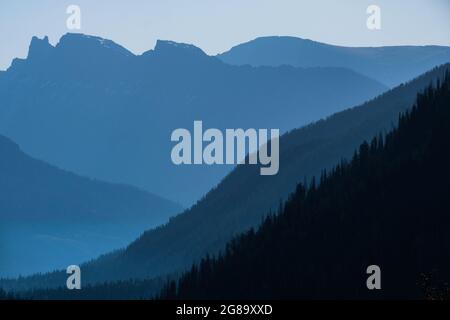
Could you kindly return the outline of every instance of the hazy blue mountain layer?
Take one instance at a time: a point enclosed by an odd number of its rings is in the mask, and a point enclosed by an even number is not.
[[[76,175],[32,158],[22,152],[17,144],[0,135],[0,277],[14,276],[59,269],[91,259],[101,254],[124,246],[145,230],[166,222],[173,215],[182,210],[180,206],[172,202],[130,186],[107,183]]]
[[[444,300],[449,298],[450,260],[450,203],[448,183],[450,174],[450,71],[444,81],[420,95],[412,108],[400,117],[397,127],[386,135],[379,135],[361,144],[351,159],[341,163],[325,174],[314,184],[299,184],[276,216],[269,217],[257,231],[253,230],[230,241],[225,254],[217,259],[205,258],[182,277],[177,286],[173,283],[163,291],[162,298],[186,300],[199,299],[276,299],[421,299]],[[372,279],[365,273],[370,265],[380,267],[379,290],[367,290]]]
[[[193,120],[202,120],[205,128],[279,128],[282,132],[319,119],[353,105],[361,103],[385,91],[387,86],[345,68],[244,67],[232,66],[206,54],[196,46],[158,40],[155,49],[138,56],[109,40],[78,34],[66,34],[54,48],[46,39],[32,38],[27,59],[16,59],[8,70],[0,76],[0,133],[13,139],[30,155],[76,173],[106,181],[131,184],[185,205],[193,204],[231,170],[232,166],[175,166],[171,161],[170,152],[175,143],[170,141],[171,132],[179,127],[192,130]]]
[[[439,65],[450,62],[450,47],[440,46],[399,46],[377,47],[347,47],[331,45],[294,37],[262,37],[234,47],[228,51],[217,56],[223,61],[235,65],[272,66],[290,65],[300,67],[341,67],[348,68],[393,87],[409,80]]]
[[[319,174],[325,169],[331,168],[344,158],[351,158],[354,152],[361,142],[379,134],[391,130],[397,123],[399,114],[409,109],[415,101],[416,95],[431,83],[441,79],[450,65],[445,65],[427,73],[405,85],[400,86],[360,106],[336,114],[326,119],[287,133],[280,139],[282,164],[279,174],[274,176],[260,176],[258,166],[240,165],[192,208],[171,219],[168,224],[147,232],[123,250],[116,251],[82,266],[84,281],[90,283],[133,278],[149,278],[183,270],[208,253],[213,254],[219,252],[232,237],[260,224],[266,214],[277,209],[281,200],[286,199],[287,195],[295,190],[296,184]],[[65,273],[57,272],[41,277],[35,277],[13,282],[1,282],[0,285],[7,287],[60,286],[65,277]]]

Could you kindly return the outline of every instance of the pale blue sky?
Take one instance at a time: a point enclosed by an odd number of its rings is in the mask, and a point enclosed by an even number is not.
[[[153,48],[157,39],[164,39],[195,44],[210,54],[215,54],[225,51],[234,45],[262,36],[273,35],[290,35],[335,44],[353,46],[375,46],[409,44],[418,45],[429,44],[450,45],[450,0],[315,0],[311,1],[291,0],[133,0],[126,1],[109,0],[0,0],[0,70],[6,70],[14,57],[25,57],[32,36],[49,36],[51,43],[56,44],[61,36],[68,31],[66,27],[66,7],[71,4],[80,5],[82,12],[82,27],[79,32],[95,35],[111,39],[138,54]],[[369,31],[366,26],[366,8],[371,4],[380,5],[382,12],[382,31]]]

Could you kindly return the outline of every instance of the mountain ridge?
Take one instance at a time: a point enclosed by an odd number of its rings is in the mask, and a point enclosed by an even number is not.
[[[432,84],[420,95],[412,108],[400,116],[397,127],[386,135],[381,134],[361,144],[351,159],[342,161],[318,180],[307,185],[299,184],[286,202],[281,206],[277,215],[269,216],[258,230],[251,230],[229,242],[223,255],[216,258],[205,257],[178,281],[166,286],[161,295],[162,299],[190,300],[203,299],[221,300],[248,299],[440,299],[448,297],[450,238],[448,233],[450,205],[447,185],[450,175],[448,164],[450,160],[450,73],[448,69],[442,82]],[[373,280],[369,267],[375,269],[379,279]],[[372,290],[371,283],[379,290]]]
[[[423,90],[431,83],[435,83],[444,76],[450,64],[434,69],[405,85],[400,86],[364,104],[339,113],[310,125],[289,132],[281,137],[280,144],[285,146],[280,151],[280,160],[283,164],[278,175],[269,177],[260,176],[258,166],[239,166],[223,179],[219,185],[211,190],[195,205],[181,214],[174,217],[167,224],[146,232],[126,248],[103,256],[82,266],[86,282],[91,283],[124,279],[128,279],[132,276],[138,278],[149,278],[181,271],[208,254],[213,255],[224,249],[225,244],[234,236],[260,224],[266,214],[276,211],[281,201],[285,199],[304,178],[310,179],[321,174],[325,169],[334,167],[341,159],[351,157],[355,149],[364,139],[392,129],[397,121],[399,113],[409,110],[417,94]],[[28,280],[36,286],[55,286],[65,278],[63,273],[53,273],[42,277],[33,277]],[[26,287],[27,280],[16,282],[17,286]],[[2,284],[9,287],[15,284]]]
[[[379,81],[392,88],[419,75],[436,66],[450,61],[450,47],[442,46],[413,46],[409,45],[401,46],[361,47],[349,47],[333,45],[295,37],[279,36],[268,36],[259,38],[234,46],[229,50],[216,56],[223,61],[235,65],[243,65],[247,64],[255,66],[269,65],[273,66],[288,65],[303,67],[310,67],[319,65],[326,66],[335,66],[346,67]]]
[[[181,211],[182,207],[175,203],[131,186],[108,183],[80,176],[30,157],[24,153],[17,144],[8,138],[0,135],[0,192],[2,196],[0,200],[0,233],[1,237],[0,266],[0,277],[7,276],[27,275],[41,271],[52,270],[91,259],[101,254],[123,246],[147,229],[169,221],[169,217]]]
[[[0,77],[0,133],[14,139],[30,155],[82,175],[114,183],[126,183],[179,202],[186,206],[193,204],[231,170],[232,166],[218,166],[203,168],[184,166],[174,166],[170,159],[170,135],[175,128],[190,128],[195,120],[202,119],[206,126],[220,129],[233,128],[279,128],[282,132],[318,119],[349,106],[361,103],[386,90],[386,86],[348,69],[326,68],[263,67],[259,68],[231,66],[193,46],[164,41],[157,43],[156,49],[139,56],[116,53],[104,48],[98,39],[79,35],[70,35],[99,49],[83,51],[84,45],[76,46],[77,50],[62,50],[57,46],[44,54],[41,59],[16,60],[12,67]],[[188,188],[182,186],[195,180],[195,184]],[[283,117],[286,112],[291,117]]]

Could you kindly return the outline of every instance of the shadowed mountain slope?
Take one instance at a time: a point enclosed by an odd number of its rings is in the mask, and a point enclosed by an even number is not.
[[[260,224],[266,214],[277,209],[281,200],[285,199],[303,179],[318,175],[325,169],[331,168],[343,158],[350,158],[361,142],[383,132],[391,130],[397,122],[399,114],[409,109],[414,102],[417,94],[426,88],[429,84],[442,78],[449,65],[445,65],[429,72],[405,85],[400,86],[365,104],[334,115],[324,120],[290,132],[280,138],[280,172],[274,176],[260,176],[258,166],[243,165],[239,166],[195,205],[184,213],[172,218],[168,224],[147,232],[125,249],[104,256],[83,266],[84,281],[90,283],[133,278],[146,278],[169,274],[185,269],[208,253],[215,254],[234,236]],[[65,277],[65,273],[53,273],[2,285],[11,287],[44,286],[59,286]]]
[[[80,176],[57,168],[42,161],[31,158],[20,150],[19,146],[4,136],[0,137],[0,276],[13,276],[57,269],[76,263],[80,263],[116,248],[123,246],[147,229],[168,221],[169,217],[181,211],[181,206],[162,198],[130,186],[107,183]]]
[[[178,291],[174,284],[166,288],[162,298],[195,299],[424,299],[435,288],[427,287],[427,278],[432,274],[439,277],[441,286],[447,286],[450,278],[450,201],[448,183],[450,175],[450,71],[444,82],[420,95],[414,107],[400,118],[397,128],[385,136],[380,136],[362,144],[351,160],[343,162],[321,177],[319,185],[312,183],[308,188],[300,183],[276,216],[268,218],[257,232],[252,230],[230,242],[224,255],[216,259],[205,258],[178,282]],[[367,283],[372,283],[368,266],[379,266],[380,290],[369,290]]]

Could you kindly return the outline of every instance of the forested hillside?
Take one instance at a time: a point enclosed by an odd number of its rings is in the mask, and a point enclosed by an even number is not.
[[[167,284],[159,297],[164,299],[239,298],[415,298],[445,296],[446,288],[445,284],[450,278],[450,235],[447,231],[450,226],[450,193],[447,183],[450,178],[450,79],[448,71],[445,81],[434,89],[430,87],[418,97],[416,105],[400,117],[397,128],[385,136],[380,134],[369,143],[363,143],[350,161],[343,161],[328,173],[323,172],[321,179],[306,185],[298,184],[296,190],[278,210],[278,215],[269,215],[257,232],[252,230],[231,240],[224,252],[216,258],[206,256],[178,281]],[[368,291],[366,287],[366,268],[373,264],[380,266],[382,273],[382,291]],[[109,296],[124,284],[124,283],[94,286],[84,298],[93,292],[98,296]],[[34,298],[71,296],[62,289],[36,291]],[[121,292],[134,296],[136,288],[130,285]]]
[[[259,226],[267,212],[276,210],[281,200],[286,200],[288,195],[295,190],[297,183],[320,174],[323,169],[330,169],[343,158],[350,158],[361,142],[370,139],[381,132],[387,132],[395,127],[399,113],[407,110],[413,105],[416,95],[431,83],[435,83],[442,78],[449,65],[443,65],[406,84],[398,87],[363,105],[336,114],[326,119],[283,135],[280,140],[280,172],[274,176],[260,176],[258,166],[250,165],[239,166],[194,206],[171,220],[168,224],[156,229],[148,231],[124,250],[114,252],[82,266],[84,283],[91,284],[135,278],[146,279],[183,271],[207,254],[216,254],[233,237],[254,227]],[[10,288],[51,287],[60,286],[66,277],[65,272],[57,272],[14,281],[0,281],[0,286]]]
[[[349,162],[343,161],[328,173],[324,172],[320,180],[306,186],[299,184],[296,190],[279,211],[279,215],[268,217],[258,231],[250,231],[230,242],[224,254],[215,259],[207,257],[182,277],[177,286],[173,283],[166,288],[162,298],[199,299],[206,298],[210,299],[313,298],[421,298],[425,297],[420,284],[423,275],[432,272],[438,275],[442,282],[450,280],[450,190],[448,186],[450,175],[450,78],[448,71],[445,81],[435,89],[431,87],[418,97],[416,105],[399,119],[398,127],[384,137],[380,135],[368,143],[363,143]],[[366,286],[366,268],[370,265],[379,265],[382,273],[382,290],[368,290]]]

